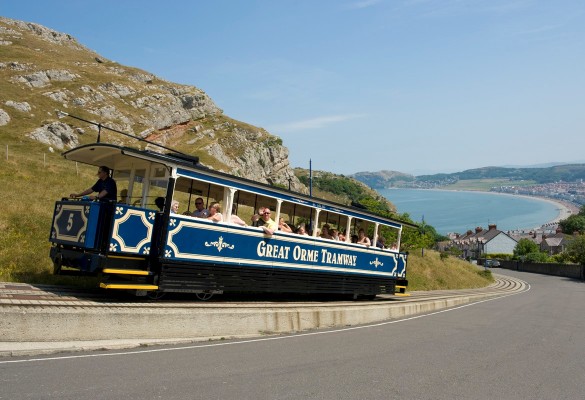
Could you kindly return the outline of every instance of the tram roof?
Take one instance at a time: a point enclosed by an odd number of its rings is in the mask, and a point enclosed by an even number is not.
[[[418,228],[417,224],[382,217],[356,207],[344,205],[323,199],[313,197],[244,178],[213,170],[201,165],[196,157],[180,153],[162,153],[105,143],[94,143],[76,147],[63,153],[63,157],[69,160],[97,166],[105,165],[114,170],[127,169],[131,167],[141,167],[141,162],[136,160],[142,160],[144,167],[154,163],[176,168],[179,175],[189,177],[203,179],[216,184],[255,191],[268,196],[275,196],[294,203],[321,208],[325,210],[350,215],[354,217],[391,225],[395,224]]]

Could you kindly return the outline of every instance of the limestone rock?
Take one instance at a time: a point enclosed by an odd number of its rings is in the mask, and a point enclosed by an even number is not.
[[[67,124],[60,122],[53,122],[35,130],[28,136],[41,142],[57,148],[61,150],[66,147],[71,148],[78,146],[79,144],[78,136],[74,132]]]
[[[22,112],[30,112],[31,110],[31,106],[26,102],[17,102],[9,100],[5,102],[5,105],[12,107]]]
[[[9,114],[4,111],[5,110],[0,109],[0,126],[2,126],[7,125],[10,121],[11,120]]]

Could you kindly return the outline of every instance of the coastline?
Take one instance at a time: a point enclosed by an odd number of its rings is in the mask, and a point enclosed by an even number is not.
[[[517,231],[527,231],[543,229],[548,230],[555,229],[555,228],[559,221],[566,219],[570,216],[578,214],[580,207],[572,203],[565,201],[542,196],[534,196],[523,194],[518,194],[494,192],[481,190],[471,190],[435,188],[431,189],[415,188],[388,188],[385,190],[392,189],[399,189],[420,190],[425,191],[429,190],[433,191],[456,192],[481,193],[486,194],[506,196],[516,197],[520,197],[532,200],[543,201],[555,206],[557,214],[554,218],[540,223],[535,221],[533,226],[514,229]]]
[[[571,203],[560,200],[556,200],[544,197],[538,196],[526,196],[526,197],[539,199],[553,204],[558,207],[557,209],[559,212],[556,218],[542,225],[548,225],[557,224],[561,220],[567,219],[569,216],[573,215],[578,214],[579,208],[575,205]]]

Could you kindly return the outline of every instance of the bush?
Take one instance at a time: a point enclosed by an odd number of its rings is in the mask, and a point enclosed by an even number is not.
[[[524,261],[528,262],[539,263],[545,263],[549,261],[549,258],[547,254],[542,252],[531,252],[533,253],[529,253],[524,256]]]

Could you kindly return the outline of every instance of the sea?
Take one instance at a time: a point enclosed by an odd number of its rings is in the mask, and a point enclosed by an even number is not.
[[[414,222],[420,223],[424,220],[425,224],[433,226],[438,233],[445,235],[449,233],[464,233],[468,230],[474,230],[477,226],[487,229],[489,224],[495,224],[498,230],[504,231],[521,230],[528,230],[536,228],[557,218],[559,214],[559,207],[553,203],[539,199],[521,196],[482,192],[418,189],[393,189],[378,189],[378,192],[394,204],[400,214],[407,213]]]

